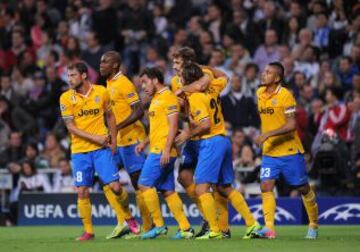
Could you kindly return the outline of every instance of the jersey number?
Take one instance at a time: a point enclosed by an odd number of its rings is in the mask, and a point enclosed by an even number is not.
[[[216,124],[220,123],[221,119],[218,116],[219,110],[219,106],[220,102],[219,101],[219,97],[218,99],[218,103],[213,97],[210,101],[210,105],[211,109],[215,109],[215,111],[213,116],[213,120],[215,124]]]

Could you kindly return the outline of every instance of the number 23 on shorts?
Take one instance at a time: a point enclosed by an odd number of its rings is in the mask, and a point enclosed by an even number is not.
[[[271,168],[261,168],[260,171],[260,177],[263,178],[269,178],[270,176]]]

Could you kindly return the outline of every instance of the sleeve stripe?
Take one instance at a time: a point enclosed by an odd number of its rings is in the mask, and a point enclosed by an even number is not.
[[[211,117],[207,116],[205,117],[204,117],[200,119],[198,120],[200,121],[204,121],[202,120],[209,119]]]
[[[135,104],[141,101],[140,100],[140,99],[137,100],[130,103],[128,104],[131,105]]]
[[[69,116],[64,115],[61,117],[65,119],[68,118],[73,118],[75,116],[71,115],[67,115]]]
[[[178,114],[178,111],[176,111],[166,114],[169,116],[174,114]]]
[[[293,113],[296,112],[296,109],[294,108],[290,109],[285,110],[285,114]]]

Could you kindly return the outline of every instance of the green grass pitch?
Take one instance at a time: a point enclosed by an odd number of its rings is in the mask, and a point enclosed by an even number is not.
[[[300,251],[304,252],[321,251],[331,252],[334,251],[360,251],[360,226],[322,226],[320,230],[320,236],[318,240],[314,241],[308,241],[303,239],[306,230],[306,226],[281,226],[277,227],[277,234],[278,236],[276,240],[241,240],[241,237],[244,232],[244,227],[231,227],[233,238],[229,240],[197,241],[193,240],[185,240],[175,241],[167,239],[176,231],[176,227],[170,227],[170,231],[167,237],[162,237],[155,240],[145,240],[147,241],[136,240],[128,241],[123,239],[109,240],[105,240],[105,235],[112,230],[112,226],[95,226],[96,240],[87,242],[78,242],[74,241],[74,237],[80,234],[82,228],[70,226],[58,226],[54,227],[42,226],[37,227],[22,227],[0,228],[0,251],[7,252],[18,251],[55,252],[82,251],[91,252],[95,251],[110,252],[145,252],[149,251],[160,252],[189,252],[193,251],[200,252],[230,252],[234,251],[239,252],[254,252],[259,251],[263,252]]]

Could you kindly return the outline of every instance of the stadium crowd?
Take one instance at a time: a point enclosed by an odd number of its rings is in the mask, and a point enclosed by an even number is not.
[[[199,63],[217,68],[225,72],[231,78],[222,95],[222,105],[228,132],[233,144],[233,159],[237,177],[237,188],[246,194],[246,185],[257,183],[261,154],[253,139],[259,134],[259,119],[255,96],[256,90],[260,83],[260,74],[266,64],[273,61],[281,61],[286,70],[285,83],[293,91],[298,103],[297,113],[298,131],[305,148],[309,171],[312,183],[321,194],[342,195],[360,195],[360,4],[355,0],[309,0],[305,1],[285,0],[278,1],[262,0],[153,0],[124,0],[120,1],[104,0],[29,0],[13,1],[9,0],[0,2],[0,167],[13,175],[13,190],[10,198],[15,201],[19,192],[41,189],[46,192],[64,192],[73,190],[69,157],[69,139],[60,115],[58,97],[68,88],[66,68],[68,64],[83,60],[89,65],[91,82],[102,84],[106,81],[99,76],[100,56],[108,50],[113,49],[122,53],[122,70],[135,84],[139,85],[138,73],[146,67],[158,66],[165,75],[168,85],[174,73],[172,66],[172,54],[181,47],[188,46],[196,51]],[[296,196],[290,188],[283,187],[280,182],[278,186],[278,194]],[[39,171],[45,168],[56,170],[50,178]],[[124,175],[124,184],[130,184]]]

